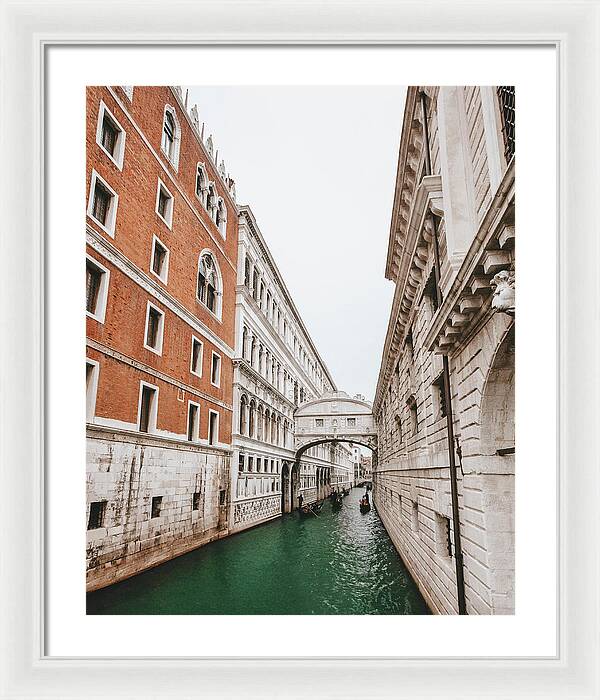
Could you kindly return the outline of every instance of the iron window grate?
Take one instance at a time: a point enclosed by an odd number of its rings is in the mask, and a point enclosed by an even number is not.
[[[497,92],[502,120],[502,130],[504,141],[504,149],[506,160],[509,161],[515,154],[515,86],[498,86]]]

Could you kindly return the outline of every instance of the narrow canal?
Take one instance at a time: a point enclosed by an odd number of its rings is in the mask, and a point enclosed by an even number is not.
[[[375,510],[363,515],[359,511],[359,501],[365,489],[355,487],[344,500],[341,510],[334,512],[329,501],[325,503],[319,516],[302,517],[296,512],[255,528],[212,543],[118,584],[87,595],[88,614],[343,614],[429,614],[425,603],[392,544]]]

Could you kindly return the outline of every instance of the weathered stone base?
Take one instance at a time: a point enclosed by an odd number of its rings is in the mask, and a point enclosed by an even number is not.
[[[199,445],[125,431],[104,430],[88,425],[87,442],[87,518],[89,523],[91,503],[106,502],[102,526],[87,531],[86,563],[86,589],[91,591],[127,578],[228,534],[227,511],[230,457],[228,452]],[[158,515],[151,517],[154,497],[162,497]]]

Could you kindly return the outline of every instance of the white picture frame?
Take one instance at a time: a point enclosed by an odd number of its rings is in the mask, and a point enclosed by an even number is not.
[[[97,0],[70,4],[35,1],[1,4],[3,185],[0,192],[3,215],[2,259],[10,262],[0,280],[0,311],[3,333],[0,369],[0,398],[2,473],[2,528],[0,693],[1,698],[165,697],[244,698],[417,698],[535,698],[581,700],[600,697],[598,613],[599,601],[598,430],[599,406],[598,249],[596,225],[600,114],[597,51],[600,40],[599,1],[531,0],[517,4],[500,2],[470,3],[435,1],[370,3],[366,0],[347,0],[330,4],[258,0],[252,3],[195,2],[143,4],[128,0],[110,8]],[[55,44],[99,44],[354,44],[553,45],[557,49],[559,80],[559,282],[560,412],[557,428],[559,443],[559,652],[555,658],[472,659],[460,657],[406,659],[385,657],[253,658],[114,658],[50,657],[45,652],[44,600],[45,535],[44,530],[46,386],[45,330],[44,145],[44,83],[47,49]],[[544,270],[538,270],[540,304],[555,302],[544,298]]]

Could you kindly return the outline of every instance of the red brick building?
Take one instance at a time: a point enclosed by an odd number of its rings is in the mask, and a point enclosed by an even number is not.
[[[199,123],[196,108],[188,112],[178,87],[89,87],[87,91],[86,235],[87,245],[86,284],[87,335],[86,350],[87,424],[87,589],[102,587],[227,533],[227,510],[231,437],[235,294],[238,242],[238,221],[234,186]]]

